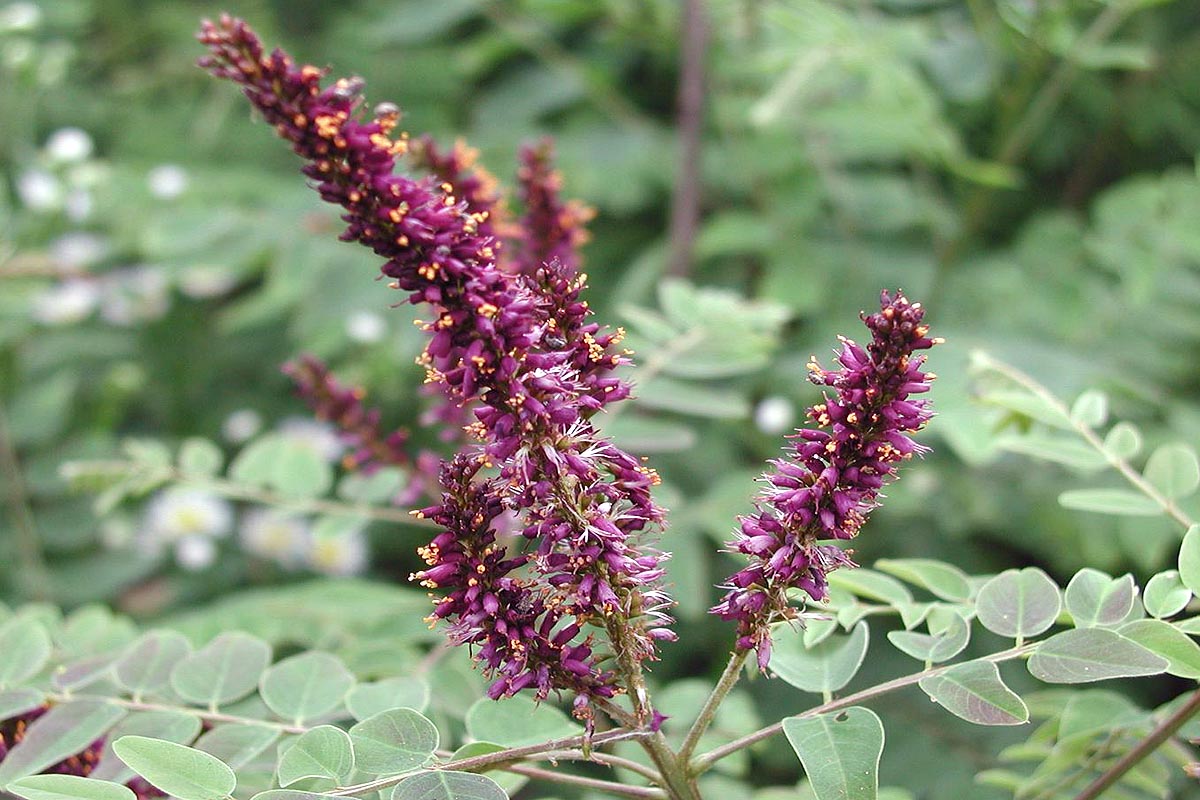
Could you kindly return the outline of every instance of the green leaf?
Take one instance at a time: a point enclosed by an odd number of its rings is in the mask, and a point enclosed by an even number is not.
[[[421,713],[428,706],[430,695],[430,687],[423,679],[412,677],[395,677],[373,682],[359,684],[352,688],[345,698],[346,707],[357,721],[361,721],[382,711],[398,708],[410,708]]]
[[[271,660],[271,648],[266,642],[247,634],[235,631],[221,634],[204,647],[180,661],[171,672],[171,685],[180,696],[190,702],[215,708],[243,697],[256,689],[260,676]]]
[[[202,735],[194,744],[195,748],[214,756],[235,770],[240,770],[262,753],[279,738],[280,732],[277,728],[250,724],[224,724],[216,727]]]
[[[1052,626],[1061,609],[1062,599],[1058,588],[1045,572],[1035,567],[1029,567],[1020,570],[1010,569],[990,579],[981,587],[976,598],[976,610],[979,621],[985,628],[1001,636],[1023,639],[1040,634]]]
[[[497,701],[482,699],[473,704],[467,712],[465,720],[468,733],[473,739],[498,743],[510,747],[522,746],[580,734],[583,730],[560,710],[546,703],[537,703],[522,695]]]
[[[126,786],[108,781],[71,775],[35,775],[13,782],[5,790],[28,800],[135,800],[135,793]]]
[[[957,716],[974,724],[994,726],[999,725],[1017,725],[1029,721],[1029,711],[1022,699],[1003,683],[995,662],[977,660],[954,665],[944,672],[921,679],[918,686],[932,699]]]
[[[31,688],[18,688],[4,691],[0,691],[0,720],[7,720],[25,713],[41,706],[44,702],[44,692]]]
[[[338,658],[327,653],[310,651],[287,658],[269,668],[263,675],[260,682],[260,693],[267,706],[280,717],[294,721],[297,725],[331,711],[340,705],[347,692],[355,683],[355,678]]]
[[[1079,571],[1070,581],[1065,592],[1065,604],[1074,621],[1075,626],[1080,628],[1100,626],[1109,627],[1120,624],[1129,614],[1132,609],[1136,594],[1136,588],[1132,576],[1128,574],[1115,579],[1095,569],[1086,568]]]
[[[1089,390],[1082,393],[1071,406],[1071,419],[1076,422],[1089,427],[1096,428],[1102,426],[1108,418],[1108,398],[1103,392],[1096,390]]]
[[[372,774],[391,775],[418,768],[428,762],[437,748],[439,740],[438,730],[430,721],[418,713],[409,709],[394,709],[379,713],[351,727],[349,732],[358,769]]]
[[[1062,632],[1040,643],[1028,662],[1028,669],[1033,676],[1047,683],[1084,683],[1123,677],[1133,677],[1160,674],[1166,671],[1169,665],[1167,660],[1113,631],[1101,628],[1079,628]]]
[[[87,657],[57,667],[51,676],[51,683],[53,687],[61,691],[72,692],[86,687],[96,682],[110,677],[114,665],[118,660],[118,654],[108,653],[100,655]]]
[[[636,394],[636,402],[643,407],[696,416],[729,419],[740,419],[749,416],[750,408],[748,400],[738,392],[717,389],[695,383],[660,376],[646,383],[639,385]]]
[[[278,434],[268,434],[248,445],[235,459],[230,468],[230,475],[236,481],[271,488],[289,498],[302,498],[322,496],[332,486],[334,475],[332,468],[313,447]]]
[[[914,598],[903,584],[891,577],[869,569],[860,568],[852,570],[839,570],[829,574],[830,586],[847,590],[855,595],[876,601],[890,604],[897,603],[912,603]]]
[[[997,440],[997,446],[1005,450],[1050,462],[1060,464],[1087,473],[1097,472],[1109,466],[1105,456],[1073,436],[1034,432],[1026,434],[1010,436]]]
[[[453,753],[450,760],[454,761],[486,755],[508,749],[497,743],[476,741],[464,745]],[[494,781],[510,796],[516,793],[529,782],[529,777],[497,769],[485,769],[481,772],[492,772]]]
[[[135,774],[116,756],[112,743],[123,736],[132,735],[184,744],[190,743],[200,732],[202,726],[199,717],[179,711],[169,710],[136,711],[128,715],[111,730],[99,763],[91,773],[92,777],[126,784]]]
[[[1145,478],[1168,498],[1177,499],[1190,495],[1200,488],[1200,465],[1195,450],[1185,444],[1173,443],[1158,447],[1148,460],[1144,473]]]
[[[0,626],[0,688],[15,686],[32,677],[42,670],[50,656],[52,648],[51,640],[44,627],[34,619],[24,616],[17,616]]]
[[[1168,570],[1152,576],[1146,585],[1143,600],[1143,604],[1150,615],[1157,618],[1170,617],[1182,611],[1192,599],[1192,592],[1181,581],[1179,572],[1175,570]]]
[[[912,631],[890,631],[887,635],[888,640],[904,653],[923,662],[936,663],[947,661],[962,652],[970,641],[970,625],[956,614],[952,614],[948,625],[937,633],[925,634]]]
[[[782,680],[804,691],[819,693],[833,692],[841,689],[851,680],[863,663],[869,644],[869,632],[866,622],[859,622],[848,635],[833,635],[808,650],[804,646],[802,633],[787,624],[776,626],[773,631],[774,640],[769,666]]]
[[[421,773],[405,779],[395,786],[391,796],[392,800],[507,800],[507,794],[495,781],[483,775],[447,770],[439,770]]]
[[[114,752],[133,770],[156,788],[181,800],[221,800],[232,794],[236,786],[236,777],[229,767],[208,753],[178,744],[140,736],[124,736],[113,743]]]
[[[1135,456],[1142,448],[1142,435],[1136,426],[1126,422],[1119,422],[1111,428],[1104,440],[1105,451],[1122,460],[1127,460]]]
[[[1182,542],[1178,558],[1178,570],[1180,578],[1184,585],[1195,594],[1200,592],[1200,523],[1189,527]]]
[[[277,770],[279,785],[285,787],[304,778],[328,778],[341,782],[349,778],[355,767],[354,754],[350,737],[344,730],[330,725],[322,725],[311,729],[300,736],[283,754],[279,761]]]
[[[1163,513],[1162,508],[1152,500],[1137,492],[1121,489],[1083,489],[1064,492],[1059,496],[1059,503],[1065,508],[1113,515],[1132,516],[1157,516]]]
[[[1169,674],[1193,680],[1200,680],[1200,647],[1189,636],[1163,620],[1144,619],[1132,621],[1118,629],[1120,634],[1168,660],[1169,664],[1166,670]]]
[[[130,647],[115,665],[116,680],[136,697],[158,690],[168,685],[174,667],[191,653],[190,643],[182,634],[171,630],[153,630],[145,633]]]
[[[967,576],[959,568],[933,559],[882,559],[875,563],[876,568],[917,586],[922,587],[941,599],[953,602],[970,599],[971,591]]]
[[[784,718],[782,724],[785,735],[800,759],[817,800],[875,800],[878,790],[878,766],[884,743],[884,728],[875,713],[863,707],[852,707],[839,712],[809,717]]]
[[[1019,390],[992,391],[980,398],[982,402],[998,406],[1034,420],[1065,430],[1073,430],[1073,424],[1070,418],[1057,407],[1035,395]]]
[[[219,473],[224,463],[224,454],[217,445],[206,439],[195,437],[184,440],[181,446],[178,457],[178,464],[183,475],[202,477],[212,477]]]
[[[341,796],[308,791],[285,789],[273,789],[260,792],[253,795],[251,800],[324,800],[328,798],[331,800],[336,800]]]
[[[78,700],[52,707],[49,711],[30,725],[23,740],[0,762],[0,786],[39,772],[83,750],[107,733],[110,728],[125,716],[125,711],[102,700]]]

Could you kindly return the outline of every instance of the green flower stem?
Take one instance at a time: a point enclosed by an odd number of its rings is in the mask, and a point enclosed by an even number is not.
[[[1129,483],[1162,508],[1164,512],[1187,529],[1197,523],[1177,506],[1172,500],[1161,493],[1128,462],[1112,453],[1105,447],[1103,441],[1093,428],[1071,416],[1069,407],[1050,390],[1026,373],[985,353],[976,353],[973,357],[975,362],[984,368],[1011,380],[1037,397],[1067,418],[1078,435],[1106,459],[1109,465],[1120,473]]]
[[[582,747],[588,737],[580,735],[522,747],[517,747],[473,757],[455,760],[426,767],[432,769],[474,772],[505,768],[526,760],[544,758],[550,753]],[[333,789],[324,794],[336,796],[353,796],[366,794],[393,786],[408,777],[410,772],[350,786]],[[591,745],[596,746],[626,740],[641,740],[650,735],[648,731],[619,729],[591,736]]]
[[[633,786],[597,779],[525,765],[513,765],[505,768],[505,771],[535,779],[593,789],[620,796],[636,798],[651,798],[655,800],[664,800],[668,796],[661,788]]]
[[[50,703],[64,703],[81,700],[99,701],[114,706],[133,711],[161,711],[187,714],[206,722],[253,725],[276,730],[289,734],[303,734],[310,729],[305,726],[227,714],[211,710],[178,705],[161,704],[108,696],[80,695],[65,693],[50,693],[45,696]]]
[[[802,712],[794,718],[809,718],[856,705],[916,683],[925,678],[942,674],[957,665],[950,664],[904,676],[822,704]],[[770,737],[782,731],[782,720],[707,752],[692,760],[689,771],[694,776],[698,776],[713,766],[716,762],[729,755]],[[978,659],[997,663],[1024,657],[1037,648],[1036,642],[989,655]]]
[[[0,472],[6,491],[6,500],[13,530],[19,567],[16,577],[24,594],[34,600],[49,600],[51,582],[29,501],[15,444],[11,436],[4,404],[0,401]]]
[[[358,516],[384,522],[428,529],[436,527],[432,521],[418,518],[405,509],[350,503],[318,498],[295,498],[221,478],[203,476],[187,473],[175,468],[169,468],[163,474],[165,481],[207,490],[231,499],[256,503],[303,513],[325,513]],[[76,462],[80,472],[105,473],[116,475],[130,475],[138,473],[141,467],[137,462],[116,460],[104,461],[89,461]]]
[[[585,753],[581,750],[562,750],[544,753],[540,758],[549,761],[567,760],[572,761],[583,761],[601,764],[616,769],[622,769],[636,773],[661,786],[662,776],[653,768],[632,760],[611,754],[598,752]]]
[[[1190,699],[1171,715],[1158,724],[1152,732],[1080,793],[1074,800],[1095,800],[1115,784],[1131,769],[1141,761],[1149,756],[1173,735],[1200,710],[1200,691],[1194,691]]]
[[[721,676],[688,732],[678,753],[678,758],[685,763],[689,761],[699,741],[712,722],[721,703],[739,680],[742,668],[749,654],[749,650],[737,649],[731,656]]]
[[[653,718],[653,709],[640,663],[632,656],[633,646],[629,640],[628,623],[625,619],[615,616],[608,621],[607,628],[610,641],[617,653],[619,669],[623,685],[628,693],[639,725],[646,725]],[[671,750],[662,731],[655,731],[642,738],[639,743],[646,751],[662,776],[664,787],[674,800],[701,800],[694,780],[688,772],[686,762]]]

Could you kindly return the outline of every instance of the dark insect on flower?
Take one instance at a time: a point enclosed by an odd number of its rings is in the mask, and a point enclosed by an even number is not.
[[[913,354],[940,342],[929,337],[922,306],[899,294],[883,293],[879,312],[862,317],[873,338],[865,348],[844,337],[837,359],[841,368],[825,371],[815,360],[809,363],[809,380],[834,391],[807,413],[818,428],[796,430],[788,457],[772,461],[775,470],[763,477],[766,487],[758,496],[756,513],[740,518],[740,529],[730,548],[749,557],[750,564],[730,577],[724,587],[729,591],[711,613],[738,623],[738,648],[757,650],[760,666],[765,670],[770,658],[770,624],[796,616],[787,599],[788,589],[800,588],[816,601],[827,598],[827,574],[836,568],[854,565],[848,552],[832,544],[817,544],[821,540],[842,540],[856,537],[886,483],[894,478],[898,463],[926,449],[909,438],[932,417],[925,401],[908,398],[927,391],[935,375],[920,371],[925,357]]]

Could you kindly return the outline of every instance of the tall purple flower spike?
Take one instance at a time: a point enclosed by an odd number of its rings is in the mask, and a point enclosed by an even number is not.
[[[841,566],[853,567],[849,552],[833,544],[817,544],[822,540],[844,540],[854,538],[877,502],[881,488],[896,476],[898,463],[926,450],[908,436],[922,428],[932,415],[925,401],[908,398],[927,391],[935,375],[920,371],[925,357],[913,354],[941,342],[929,337],[922,306],[899,294],[882,293],[880,312],[862,317],[873,338],[865,348],[844,337],[838,358],[840,369],[824,370],[813,360],[809,365],[810,381],[833,389],[833,395],[809,409],[808,416],[819,428],[796,430],[788,457],[771,461],[774,471],[765,475],[754,514],[740,518],[740,529],[729,547],[749,557],[749,564],[726,581],[727,594],[711,612],[738,624],[737,648],[757,650],[759,666],[765,670],[770,658],[770,623],[794,617],[787,590],[800,588],[816,601],[827,598],[827,573]]]
[[[343,207],[344,240],[361,242],[385,259],[382,270],[412,303],[431,307],[435,318],[422,326],[431,338],[418,362],[455,403],[472,405],[475,419],[465,428],[478,443],[459,457],[443,479],[443,503],[422,512],[447,528],[423,554],[429,567],[412,577],[439,593],[434,617],[448,619],[455,642],[482,644],[474,653],[495,681],[490,694],[499,697],[532,687],[540,698],[555,689],[577,692],[576,713],[587,716],[589,698],[611,695],[614,678],[603,662],[612,655],[591,646],[593,631],[620,632],[622,657],[638,660],[656,657],[656,641],[671,638],[668,598],[660,587],[664,554],[646,544],[646,535],[662,525],[662,512],[650,496],[658,475],[600,435],[590,419],[608,404],[629,397],[629,386],[611,373],[629,359],[619,348],[623,334],[587,321],[590,311],[580,296],[586,282],[572,262],[550,261],[519,275],[500,268],[488,210],[471,205],[451,182],[396,174],[397,159],[408,150],[408,137],[396,134],[400,110],[385,102],[363,119],[361,79],[340,79],[322,88],[323,69],[297,65],[279,49],[267,55],[256,35],[240,20],[224,17],[217,23],[206,22],[198,38],[210,49],[201,66],[242,86],[249,101],[306,162],[303,170],[325,200]],[[460,568],[466,549],[488,538],[497,507],[515,513],[529,552],[516,559],[524,571],[521,624],[491,613],[479,615],[470,575]],[[521,647],[501,647],[499,637],[517,630]],[[496,479],[483,480],[474,474],[480,466],[496,469]],[[489,508],[479,519],[454,510],[467,507]],[[502,558],[490,568],[506,581],[507,560]]]

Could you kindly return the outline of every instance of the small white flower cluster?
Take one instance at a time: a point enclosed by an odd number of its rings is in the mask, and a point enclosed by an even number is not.
[[[93,191],[107,179],[108,168],[101,162],[93,159],[94,143],[87,131],[74,127],[66,127],[54,131],[48,138],[28,169],[17,175],[15,188],[22,205],[30,211],[40,214],[64,214],[71,222],[82,223],[89,219],[94,209]]]
[[[362,526],[357,524],[331,527],[327,525],[314,527],[308,517],[277,509],[257,507],[246,511],[237,522],[237,540],[242,550],[255,557],[272,561],[289,570],[309,570],[332,576],[360,575],[368,565],[368,545]],[[133,540],[140,551],[151,558],[161,558],[169,552],[180,568],[193,572],[209,569],[217,560],[219,540],[228,538],[235,526],[235,512],[231,503],[218,495],[201,489],[177,487],[160,491],[146,505],[140,527]],[[124,540],[113,537],[106,541],[118,547]]]
[[[65,279],[45,289],[34,298],[31,313],[34,320],[45,326],[63,326],[77,324],[90,318],[97,309],[102,320],[114,326],[129,327],[159,319],[170,309],[170,288],[165,274],[161,269],[144,264],[110,271],[95,277],[74,277]],[[83,247],[90,246],[85,237],[96,238],[89,234],[77,233],[62,237],[51,249],[53,254],[60,246],[78,249],[75,255],[81,256]],[[102,243],[97,243],[89,257],[96,259],[103,256]],[[87,265],[77,260],[72,263],[64,259],[58,263],[77,268]],[[63,243],[69,238],[75,241]]]

